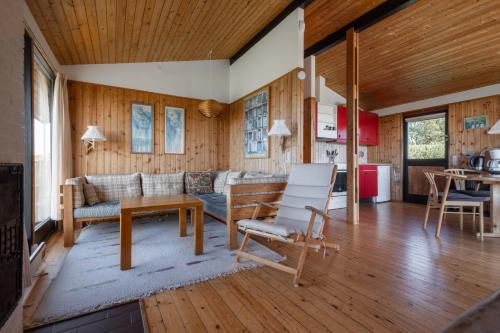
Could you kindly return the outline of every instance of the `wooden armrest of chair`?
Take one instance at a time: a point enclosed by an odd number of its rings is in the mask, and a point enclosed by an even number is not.
[[[314,213],[319,215],[326,219],[333,220],[333,217],[314,207],[310,206],[305,206],[305,209],[309,210]]]

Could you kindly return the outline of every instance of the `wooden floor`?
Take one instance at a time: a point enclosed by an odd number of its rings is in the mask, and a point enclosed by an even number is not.
[[[329,224],[330,238],[341,245],[340,253],[330,253],[325,260],[320,254],[311,251],[306,262],[301,287],[293,288],[291,275],[267,268],[258,268],[151,296],[144,300],[150,332],[190,332],[285,331],[344,332],[434,332],[469,307],[500,287],[500,239],[486,239],[482,244],[473,234],[471,224],[466,217],[465,231],[460,232],[455,215],[451,217],[443,228],[441,241],[434,238],[435,214],[427,231],[423,231],[421,225],[425,206],[399,203],[388,203],[375,205],[361,205],[359,226],[345,224],[345,210],[331,211],[338,220]],[[66,253],[62,247],[61,235],[49,241],[48,275],[41,277],[25,305],[25,324],[29,325],[30,317],[48,285],[57,273]],[[290,247],[273,242],[267,245],[282,253]],[[297,251],[288,251],[288,263],[296,263]]]
[[[268,268],[258,268],[151,296],[145,299],[147,318],[151,332],[192,332],[215,331],[226,332],[249,331],[253,332],[270,331],[359,332],[434,332],[477,302],[500,287],[500,239],[486,239],[482,244],[473,234],[471,223],[466,222],[465,230],[461,233],[455,217],[451,217],[443,229],[441,241],[434,238],[435,216],[428,231],[422,230],[421,224],[425,206],[398,203],[361,206],[359,226],[345,224],[345,211],[334,211],[339,220],[329,225],[329,236],[341,245],[341,251],[336,254],[332,253],[325,259],[315,252],[310,252],[305,267],[301,287],[293,288],[291,275]],[[297,252],[293,251],[288,257],[287,263],[296,263]],[[287,245],[270,244],[269,245],[281,253]]]

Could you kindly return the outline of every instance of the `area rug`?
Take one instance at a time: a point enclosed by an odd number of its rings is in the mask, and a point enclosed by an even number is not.
[[[113,222],[91,225],[83,229],[76,243],[68,254],[59,273],[43,297],[33,316],[33,325],[36,326],[89,312],[143,297],[157,292],[227,275],[241,270],[259,266],[253,262],[244,260],[240,263],[235,263],[234,254],[226,246],[226,225],[206,216],[204,227],[204,255],[194,256],[194,243],[192,226],[188,224],[188,237],[178,237],[178,215],[172,214],[168,216],[134,219],[133,226],[132,269],[122,272],[119,267],[119,223]],[[283,257],[256,242],[251,241],[248,248],[250,252],[274,261],[282,261]]]

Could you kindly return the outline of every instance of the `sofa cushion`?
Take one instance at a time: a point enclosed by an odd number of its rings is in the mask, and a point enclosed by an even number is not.
[[[241,178],[242,174],[242,172],[240,171],[230,171],[227,176],[226,181],[223,192],[223,194],[227,194],[229,189],[228,184],[232,179],[237,179]]]
[[[272,174],[257,172],[246,172],[243,177],[245,179],[262,178],[269,178],[274,176]]]
[[[204,210],[209,213],[225,220],[226,218],[226,213],[227,209],[226,202],[226,197],[224,194],[216,193],[210,193],[208,194],[194,194],[194,196],[203,201],[204,205]]]
[[[83,187],[85,199],[86,204],[92,206],[100,202],[100,201],[98,198],[94,185],[90,184],[83,184]]]
[[[100,202],[92,206],[85,206],[73,210],[73,215],[74,219],[91,218],[107,218],[105,217],[114,218],[119,217],[120,213],[120,206],[119,201],[110,201],[108,202]],[[176,213],[179,211],[176,209],[174,210],[170,209],[168,210],[162,210],[134,212],[132,214],[133,217],[137,217],[146,216],[150,214],[161,214]]]
[[[214,192],[217,193],[224,193],[224,190],[226,183],[227,178],[230,172],[229,169],[228,171],[224,171],[218,172],[218,173],[214,181]]]
[[[204,193],[212,193],[213,191],[212,176],[210,172],[186,172],[185,176],[186,184],[185,182],[186,188],[186,194]]]
[[[79,208],[85,205],[85,199],[84,195],[83,186],[86,182],[84,177],[77,177],[75,178],[71,178],[66,180],[65,183],[67,185],[73,185],[72,189],[73,195],[73,208]]]
[[[84,206],[80,208],[73,209],[73,216],[75,219],[84,218],[93,218],[110,217],[114,217],[119,216],[120,212],[120,205],[118,201],[109,201],[103,202],[98,203],[93,206]]]
[[[87,183],[94,185],[99,199],[101,201],[115,201],[120,199],[120,197],[137,197],[142,195],[141,186],[140,175],[138,172],[133,174],[120,174],[104,175],[86,176]]]
[[[248,184],[270,183],[286,183],[288,179],[288,175],[273,175],[271,176],[258,177],[240,178],[231,178],[233,179],[228,178],[227,183],[231,185]]]
[[[142,189],[144,196],[172,195],[176,195],[184,193],[184,172],[177,173],[150,174],[141,173],[142,185]]]

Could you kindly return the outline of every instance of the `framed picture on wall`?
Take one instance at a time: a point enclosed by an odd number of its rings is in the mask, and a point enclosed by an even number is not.
[[[165,109],[165,153],[170,154],[185,154],[185,110],[181,108],[167,106]]]
[[[244,131],[243,136],[244,158],[269,158],[268,137],[267,133],[269,125],[269,89],[265,88],[244,99]]]
[[[487,126],[487,116],[485,115],[480,115],[482,116],[477,116],[465,117],[464,120],[464,129],[471,129],[486,128]]]
[[[138,103],[131,103],[131,153],[137,153],[148,154],[153,153],[154,139],[154,112],[153,105]]]

